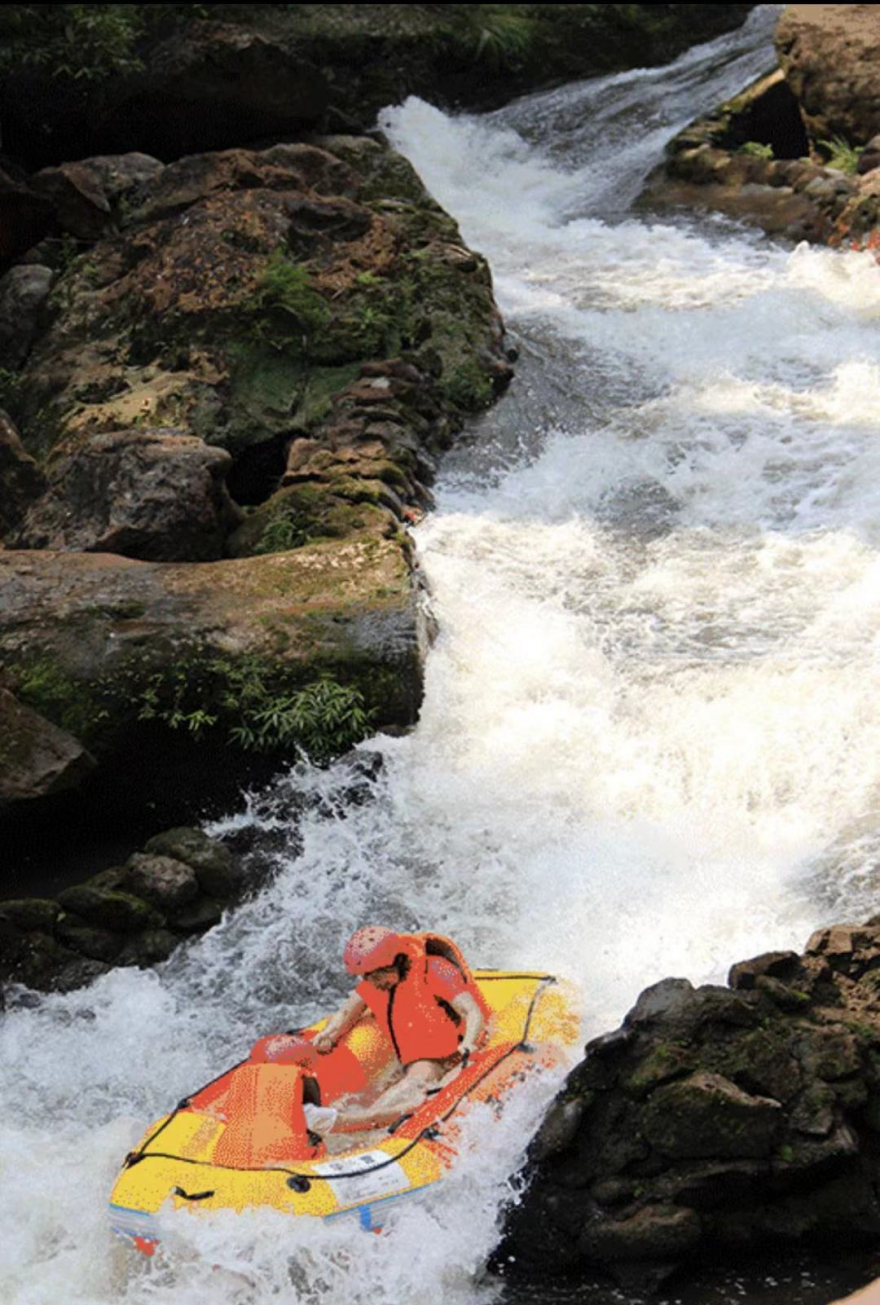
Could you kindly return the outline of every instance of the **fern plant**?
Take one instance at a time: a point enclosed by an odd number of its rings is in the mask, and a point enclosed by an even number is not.
[[[847,174],[856,174],[858,163],[863,149],[853,146],[841,136],[836,135],[829,140],[821,140],[817,143],[826,152],[825,164],[829,167]]]

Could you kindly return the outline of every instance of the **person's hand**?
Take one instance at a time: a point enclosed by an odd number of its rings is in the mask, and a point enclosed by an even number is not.
[[[336,1038],[325,1030],[317,1034],[312,1041],[313,1046],[320,1054],[325,1054],[331,1051],[335,1045]]]

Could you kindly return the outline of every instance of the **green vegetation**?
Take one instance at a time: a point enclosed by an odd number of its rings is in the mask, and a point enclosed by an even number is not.
[[[824,153],[826,166],[848,174],[856,174],[858,164],[862,149],[853,146],[842,137],[838,135],[828,140],[821,140],[817,143]]]
[[[162,27],[180,27],[195,19],[208,17],[213,6],[193,4],[40,4],[36,5],[6,5],[0,14],[0,68],[17,70],[24,68],[39,69],[56,78],[83,83],[99,82],[113,76],[139,72],[144,66],[136,50],[139,40],[152,30]]]
[[[329,676],[323,676],[304,687],[289,693],[269,692],[260,679],[247,683],[246,718],[231,730],[230,737],[245,749],[263,752],[276,750],[293,745],[301,747],[315,760],[327,760],[343,751],[364,737],[369,721],[362,694],[354,687],[341,685]]]
[[[771,160],[775,157],[773,145],[753,141],[748,141],[739,147],[737,153],[748,156],[767,160]]]
[[[16,687],[17,697],[24,703],[83,742],[90,739],[108,713],[88,687],[79,683],[67,674],[49,657],[42,657],[26,665],[21,672]]]
[[[261,555],[288,551],[303,545],[310,539],[309,528],[310,522],[295,510],[294,505],[288,502],[279,502],[274,505],[257,544],[253,551],[257,555]]]
[[[444,376],[441,387],[445,395],[456,406],[469,412],[489,407],[493,397],[493,387],[490,379],[474,361],[467,361],[452,370],[448,376]]]
[[[530,52],[536,36],[537,26],[535,19],[523,13],[512,12],[526,7],[495,4],[468,5],[457,4],[445,6],[450,20],[442,29],[443,36],[474,62],[483,62],[497,69],[515,69],[523,64]]]
[[[299,747],[318,763],[329,760],[365,737],[372,715],[358,686],[341,683],[326,670],[304,682],[302,671],[253,652],[236,657],[211,653],[199,644],[180,651],[175,660],[158,668],[138,658],[89,685],[76,681],[48,655],[19,667],[11,667],[17,698],[91,748],[101,748],[109,731],[116,732],[121,721],[150,722],[200,738],[217,729],[224,729],[229,742],[251,752],[286,753]]]
[[[328,325],[330,318],[329,309],[324,299],[312,286],[308,271],[302,266],[291,261],[282,248],[277,248],[271,256],[261,276],[249,307],[252,315],[254,335],[280,350],[294,348],[305,352],[318,333]]]

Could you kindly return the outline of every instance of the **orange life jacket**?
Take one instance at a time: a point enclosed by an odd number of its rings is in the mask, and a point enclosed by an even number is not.
[[[405,1066],[415,1061],[426,1059],[443,1059],[456,1052],[463,1032],[463,1021],[449,1003],[445,989],[431,972],[429,963],[432,957],[441,957],[455,965],[461,974],[465,989],[488,1018],[488,1009],[459,949],[451,940],[432,934],[405,935],[401,948],[410,963],[406,976],[388,991],[379,989],[366,979],[355,990],[372,1012],[379,1026],[390,1040],[400,1063]]]

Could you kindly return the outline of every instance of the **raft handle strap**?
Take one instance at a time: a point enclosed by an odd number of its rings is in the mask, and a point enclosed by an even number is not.
[[[172,1194],[190,1202],[198,1202],[210,1198],[215,1194],[213,1189],[197,1193],[189,1193],[180,1187],[176,1185],[172,1190]]]

